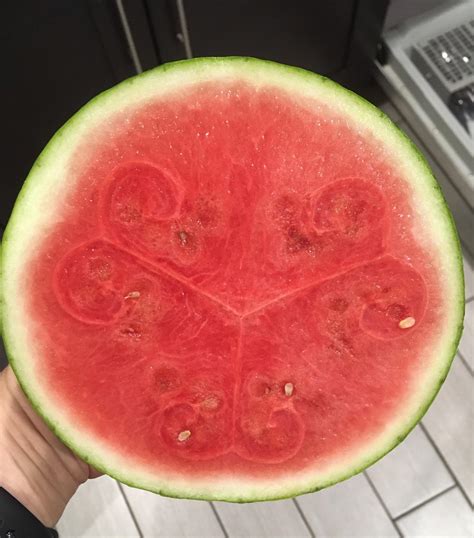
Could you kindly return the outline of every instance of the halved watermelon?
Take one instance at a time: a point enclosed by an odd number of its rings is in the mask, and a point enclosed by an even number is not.
[[[35,164],[18,199],[3,240],[3,333],[10,361],[28,397],[58,436],[87,462],[126,483],[174,497],[247,501],[281,498],[319,489],[359,472],[399,443],[425,412],[447,374],[461,333],[464,304],[460,249],[452,218],[426,162],[406,136],[378,109],[329,80],[302,70],[248,58],[213,58],[171,63],[122,83],[91,101],[56,134]]]

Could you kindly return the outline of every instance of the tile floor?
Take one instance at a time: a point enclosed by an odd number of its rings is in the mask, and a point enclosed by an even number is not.
[[[465,256],[467,307],[464,335],[451,371],[436,400],[422,421],[401,445],[364,473],[324,491],[278,502],[241,505],[178,500],[165,498],[121,485],[107,477],[101,477],[82,486],[66,510],[58,526],[61,538],[76,537],[98,538],[109,537],[288,537],[356,537],[373,538],[405,536],[474,537],[473,507],[474,497],[474,419],[473,415],[474,373],[473,343],[474,321],[474,268],[471,257]],[[425,147],[416,137],[405,120],[391,104],[381,106],[413,139],[430,160],[441,183],[459,226],[473,226],[473,215],[460,206],[454,187]]]

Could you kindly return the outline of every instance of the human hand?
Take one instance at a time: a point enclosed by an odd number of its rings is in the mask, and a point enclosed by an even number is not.
[[[22,391],[11,368],[7,367],[0,374],[0,485],[19,501],[47,527],[51,527],[56,524],[70,499],[80,484],[91,478],[98,477],[99,473],[81,460],[56,437],[36,413]]]

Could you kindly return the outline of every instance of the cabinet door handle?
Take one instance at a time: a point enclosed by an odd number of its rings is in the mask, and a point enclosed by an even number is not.
[[[193,58],[187,22],[185,10],[183,0],[176,0],[176,9],[178,14],[180,30],[182,30],[176,34],[176,38],[184,45],[185,53],[187,58]]]
[[[124,35],[126,40],[130,55],[136,71],[138,75],[143,72],[143,69],[140,61],[132,34],[130,28],[127,17],[126,12],[124,8],[122,0],[115,0],[116,7],[119,15]]]

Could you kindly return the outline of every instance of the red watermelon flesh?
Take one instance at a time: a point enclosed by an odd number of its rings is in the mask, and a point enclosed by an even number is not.
[[[190,481],[224,476],[277,481],[281,476],[326,466],[346,458],[377,437],[398,416],[420,373],[429,366],[425,350],[444,317],[442,289],[435,258],[413,235],[412,224],[416,216],[410,185],[399,174],[397,163],[378,140],[326,104],[313,105],[277,87],[254,87],[245,81],[223,80],[195,85],[178,94],[124,107],[83,138],[71,155],[67,170],[75,180],[51,226],[31,257],[23,283],[40,362],[36,366],[49,391],[79,429],[131,462],[161,476],[178,476]]]

